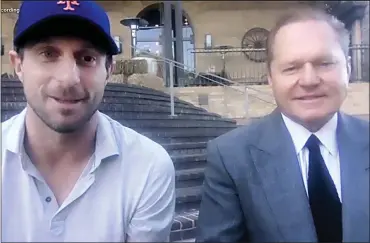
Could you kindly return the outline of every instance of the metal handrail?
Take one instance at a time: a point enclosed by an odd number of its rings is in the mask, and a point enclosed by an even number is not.
[[[193,48],[195,49],[190,49],[192,50],[191,53],[219,53],[240,52],[257,51],[265,51],[268,49],[264,48],[209,48],[211,49],[203,48]]]
[[[210,81],[235,90],[245,95],[247,100],[248,100],[247,94],[248,95],[250,95],[250,94],[246,92],[248,88],[245,84],[245,86],[222,77],[210,73],[206,75],[212,76],[218,79],[225,81],[230,84],[235,84],[235,86],[243,86],[246,88],[243,90],[237,89],[233,87],[226,85],[215,80],[213,80],[196,72],[197,71],[191,71],[185,70],[185,66],[192,70],[193,68],[186,65],[184,63],[178,62],[174,60],[159,56],[153,54],[145,50],[142,50],[138,48],[132,46],[130,47],[134,49],[134,51],[139,50],[140,50],[140,52],[149,56],[151,56],[157,60],[162,60],[164,63],[169,64],[170,70],[169,68],[170,76],[170,98],[171,116],[176,116],[174,110],[174,91],[173,72],[173,68],[176,67],[180,68],[185,71],[191,73],[192,73],[205,79]],[[254,99],[255,98],[268,104],[274,106],[276,106],[276,104],[272,102],[266,100],[254,95],[251,95]],[[271,94],[266,93],[256,89],[249,87],[249,89],[253,90],[260,93],[266,94],[272,97]]]
[[[205,76],[204,76],[198,72],[194,71],[189,71],[185,70],[185,66],[186,67],[190,69],[194,69],[192,67],[188,66],[183,63],[179,62],[160,56],[155,55],[145,50],[144,50],[131,46],[134,50],[139,50],[143,53],[153,57],[153,58],[162,60],[166,63],[174,63],[174,66],[177,67],[181,68],[181,69],[190,73],[192,73],[207,80],[235,90],[240,92],[245,95],[245,91],[241,91],[240,89],[235,89],[232,87],[226,85],[215,80],[213,80]],[[213,73],[207,73],[207,75],[228,82],[226,83],[232,84],[236,86],[242,86],[246,87],[249,85],[240,85],[240,83],[232,81],[232,80],[212,74]],[[247,88],[262,94],[268,95],[272,97],[271,94],[249,87]],[[270,104],[276,105],[274,103],[264,100],[258,97],[254,97]]]
[[[185,70],[185,67],[192,69],[192,67],[186,65],[186,64],[170,59],[161,56],[153,55],[152,53],[145,51],[147,50],[142,50],[138,48],[130,46],[132,47],[130,48],[134,48],[134,50],[140,50],[140,51],[153,57],[154,58],[163,60],[166,63],[173,63],[184,70]],[[236,86],[240,86],[240,84],[231,80],[227,79],[223,77],[218,76],[211,73],[207,74],[207,75],[220,79]],[[195,71],[191,71],[192,74],[198,75],[202,77],[201,74],[200,74]],[[218,82],[210,79],[209,80],[209,81],[218,83]],[[202,76],[207,79],[209,78]],[[223,83],[222,85],[224,85]]]
[[[204,77],[204,78],[209,80],[212,82],[217,83],[225,87],[227,87],[233,89],[242,93],[242,94],[246,94],[246,92],[239,89],[236,89],[230,86],[224,85],[224,84],[214,80],[208,78],[199,74],[199,76]],[[255,95],[249,94],[247,94],[254,98],[269,104],[270,105],[276,106],[276,104],[269,101],[263,99]],[[261,91],[257,89],[252,89],[254,88],[248,87],[246,84],[245,89],[249,89],[254,91],[258,91],[256,92],[259,93],[267,95],[273,97],[271,94]],[[170,88],[173,88],[173,75],[170,74]],[[173,67],[180,67],[172,62],[170,62],[168,63],[173,65]],[[170,66],[170,70],[173,70]],[[171,87],[171,82],[172,82],[172,86]],[[238,86],[242,87],[241,85]],[[173,71],[169,71],[171,72]],[[218,77],[217,75],[216,77]],[[171,80],[172,78],[172,81]]]

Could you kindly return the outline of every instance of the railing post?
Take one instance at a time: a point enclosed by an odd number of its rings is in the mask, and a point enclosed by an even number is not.
[[[248,119],[249,117],[249,101],[248,92],[248,88],[249,87],[245,86],[245,93],[244,91],[245,95],[245,119]]]
[[[170,80],[170,94],[171,110],[171,116],[175,116],[174,105],[174,82],[173,78],[174,78],[173,74],[174,64],[173,62],[169,62],[169,68],[170,68],[169,72],[170,78],[169,76]]]

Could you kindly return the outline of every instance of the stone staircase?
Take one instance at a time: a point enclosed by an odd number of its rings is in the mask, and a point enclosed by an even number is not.
[[[194,241],[199,206],[206,162],[206,146],[208,141],[236,127],[236,122],[230,119],[223,118],[219,115],[208,112],[187,102],[175,98],[175,117],[170,116],[170,98],[168,94],[155,90],[139,86],[109,83],[106,88],[103,100],[99,110],[108,115],[122,124],[131,128],[159,143],[166,149],[171,156],[176,170],[176,213],[172,228],[170,241]],[[26,106],[26,102],[21,83],[17,80],[2,78],[1,83],[1,120],[3,121],[18,113]]]

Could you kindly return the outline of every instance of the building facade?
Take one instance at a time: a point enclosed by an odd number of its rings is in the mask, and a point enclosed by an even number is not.
[[[320,4],[324,7],[330,6],[335,14],[341,17],[348,27],[352,35],[352,44],[360,48],[360,44],[368,44],[369,29],[368,25],[369,1],[332,1],[326,6],[323,1],[316,3],[305,1],[188,1],[172,2],[173,6],[166,9],[164,2],[152,1],[101,1],[102,6],[107,10],[112,24],[112,33],[122,49],[122,53],[116,56],[115,60],[147,56],[161,59],[166,58],[184,64],[181,68],[175,70],[175,75],[182,73],[182,77],[190,77],[194,80],[199,73],[204,74],[211,73],[236,82],[247,83],[266,82],[265,54],[262,49],[268,33],[279,16],[286,10],[304,4]],[[5,54],[2,58],[2,73],[13,73],[9,63],[6,53],[12,48],[13,28],[17,15],[17,11],[9,11],[2,14],[2,40]],[[365,51],[361,45],[361,49],[356,49],[356,57],[353,64],[358,66],[368,54],[368,47]],[[120,24],[123,19],[134,21],[136,17],[147,21],[143,26],[134,25],[131,21],[131,27]],[[19,9],[19,1],[2,1],[2,9]],[[369,79],[361,76],[362,70],[356,67],[356,78]],[[359,2],[361,3],[343,6],[339,6],[339,2]]]

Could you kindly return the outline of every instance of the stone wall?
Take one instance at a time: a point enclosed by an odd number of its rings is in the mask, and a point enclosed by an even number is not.
[[[177,97],[186,101],[190,102],[195,105],[206,109],[211,112],[217,113],[225,117],[234,119],[240,121],[265,115],[272,111],[276,107],[270,86],[266,85],[250,85],[247,90],[247,95],[243,92],[243,88],[235,86],[227,87],[197,87],[175,88],[175,93]],[[352,83],[349,85],[348,96],[343,105],[342,110],[350,114],[367,117],[369,113],[369,83]]]

